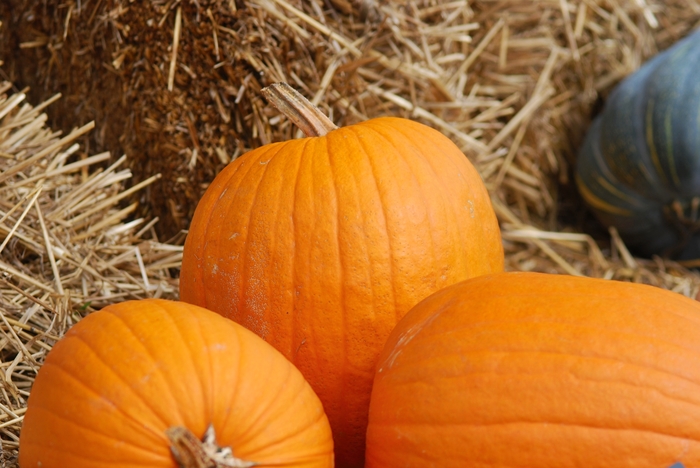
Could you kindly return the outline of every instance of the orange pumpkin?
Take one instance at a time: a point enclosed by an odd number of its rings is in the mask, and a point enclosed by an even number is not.
[[[141,468],[145,467],[186,468],[245,466],[267,467],[276,466],[320,468],[333,466],[332,435],[320,401],[295,367],[278,352],[250,331],[207,310],[188,304],[162,300],[142,300],[112,305],[78,322],[48,354],[31,391],[20,437],[19,463],[22,468]]]
[[[374,365],[384,342],[399,318],[426,296],[456,281],[503,270],[503,251],[497,221],[481,178],[464,155],[449,139],[427,126],[400,118],[379,118],[339,129],[307,102],[274,87],[267,92],[280,92],[289,116],[312,137],[267,145],[248,153],[231,163],[217,176],[198,205],[186,241],[180,280],[181,299],[211,309],[248,327],[277,348],[298,367],[322,400],[333,430],[338,466],[361,466],[364,459],[364,441]]]
[[[472,279],[447,288],[427,298],[409,312],[392,333],[381,356],[374,381],[367,436],[366,467],[561,467],[618,468],[700,466],[700,303],[657,287],[595,279],[531,273],[505,273]]]

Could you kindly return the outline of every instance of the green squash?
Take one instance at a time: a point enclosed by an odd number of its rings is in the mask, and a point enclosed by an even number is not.
[[[606,226],[615,226],[628,247],[635,253],[645,256],[659,255],[679,259],[700,259],[700,223],[697,216],[700,211],[700,29],[656,56],[619,84],[610,95],[601,114],[593,122],[578,156],[576,171],[576,182],[581,195],[599,220]]]

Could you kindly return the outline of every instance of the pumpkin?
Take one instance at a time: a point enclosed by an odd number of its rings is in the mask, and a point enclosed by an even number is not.
[[[367,435],[366,467],[499,467],[618,468],[700,466],[700,302],[652,286],[570,276],[511,272],[467,280],[431,295],[407,313],[392,332],[378,362],[372,394]]]
[[[141,468],[145,467],[182,468],[268,467],[279,466],[318,468],[333,466],[332,435],[320,401],[295,367],[277,351],[250,331],[209,311],[189,304],[162,300],[140,300],[111,305],[82,319],[53,347],[39,371],[31,391],[20,437],[19,465],[23,468],[39,467],[46,468]]]
[[[381,347],[399,318],[423,298],[443,287],[474,276],[502,271],[504,259],[498,224],[483,182],[463,153],[447,138],[431,128],[409,120],[388,117],[337,128],[320,111],[286,85],[266,87],[266,96],[304,130],[309,137],[265,145],[233,161],[216,177],[197,206],[185,244],[180,280],[180,299],[213,310],[249,328],[277,348],[298,367],[322,401],[333,431],[337,466],[361,466],[364,459],[364,440],[373,372]]]
[[[644,256],[659,255],[686,260],[700,258],[700,223],[697,215],[700,204],[700,78],[700,29],[648,62],[618,85],[611,94],[601,115],[593,121],[577,159],[576,177],[579,193],[603,225],[616,227],[622,238],[633,251]]]

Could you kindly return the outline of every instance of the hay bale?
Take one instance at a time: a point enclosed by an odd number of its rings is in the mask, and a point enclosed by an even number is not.
[[[181,263],[182,243],[160,243],[152,228],[157,220],[131,219],[137,203],[125,204],[120,203],[156,180],[157,175],[126,190],[125,183],[133,174],[123,167],[126,158],[122,157],[109,166],[95,170],[95,166],[110,159],[108,152],[88,156],[75,141],[93,129],[93,123],[72,130],[65,136],[46,127],[47,116],[44,111],[58,96],[35,107],[27,104],[25,92],[11,93],[10,82],[0,82],[0,370],[2,374],[0,393],[0,466],[14,466],[18,447],[18,435],[32,382],[46,354],[69,327],[87,313],[118,301],[148,297],[177,298],[177,281],[169,270]]]
[[[263,0],[201,0],[141,2],[122,0],[79,1],[11,0],[4,3],[4,49],[5,71],[16,81],[31,86],[37,102],[58,91],[67,96],[52,122],[66,127],[95,120],[100,131],[94,133],[89,147],[128,155],[138,181],[160,172],[164,179],[147,191],[151,211],[165,220],[161,225],[170,235],[186,227],[203,190],[225,163],[251,148],[296,134],[260,97],[259,89],[276,81],[286,81],[301,89],[342,125],[384,114],[407,116],[436,127],[453,139],[481,169],[492,190],[523,219],[545,220],[548,231],[556,229],[560,183],[567,181],[569,165],[597,98],[649,56],[681,37],[699,20],[699,0],[661,2],[593,0],[411,2]]]

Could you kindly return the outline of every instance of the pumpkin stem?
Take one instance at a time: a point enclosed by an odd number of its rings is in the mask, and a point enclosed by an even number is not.
[[[217,446],[214,428],[211,424],[207,429],[201,442],[188,428],[180,426],[173,426],[166,430],[166,435],[171,442],[170,450],[180,468],[252,468],[256,463],[235,458],[230,447],[221,447]]]
[[[307,99],[288,84],[283,82],[279,82],[262,89],[262,93],[267,100],[294,123],[297,127],[298,126],[307,137],[322,136],[338,128],[332,121]]]

